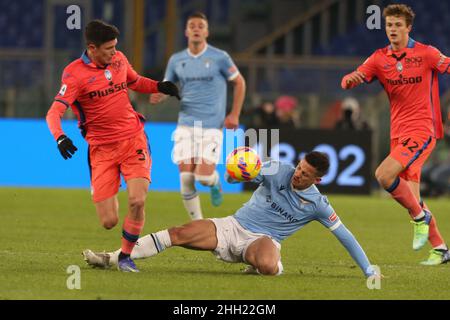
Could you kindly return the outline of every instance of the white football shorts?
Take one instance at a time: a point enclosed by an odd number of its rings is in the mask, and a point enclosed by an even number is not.
[[[247,263],[244,258],[247,248],[256,240],[262,237],[271,237],[264,234],[251,232],[243,228],[233,216],[229,216],[222,218],[213,218],[209,219],[215,224],[218,242],[217,247],[213,252],[216,257],[224,261],[233,263],[242,262]],[[271,238],[272,241],[277,248],[281,251],[281,244],[276,240]],[[281,265],[281,261],[278,261],[279,265]]]
[[[177,126],[177,127],[173,134],[174,146],[172,156],[173,161],[178,164],[184,161],[188,161],[194,157],[194,161],[200,161],[201,158],[217,165],[220,160],[223,140],[223,133],[221,129],[183,126]]]

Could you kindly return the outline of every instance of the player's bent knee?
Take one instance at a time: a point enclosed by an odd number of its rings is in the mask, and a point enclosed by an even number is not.
[[[129,204],[130,208],[132,211],[136,211],[143,210],[145,205],[145,196],[141,196],[143,197],[130,197],[129,200]]]
[[[261,258],[257,260],[257,264],[258,264],[257,268],[259,272],[260,273],[264,275],[277,275],[278,273],[278,261],[274,261],[273,259],[269,258]]]
[[[379,167],[375,170],[375,177],[379,183],[383,178],[384,176],[384,174],[383,170]]]
[[[110,218],[104,219],[101,221],[101,223],[104,228],[108,230],[113,228],[117,225],[119,220],[118,217],[112,217],[114,218]]]
[[[261,265],[257,268],[260,274],[265,275],[277,275],[278,273],[278,267],[277,263],[272,263],[268,264],[263,264]]]
[[[375,173],[375,177],[378,182],[382,187],[387,188],[392,184],[396,177],[389,173],[379,167],[379,168],[376,169]]]
[[[216,184],[217,182],[217,175],[215,171],[213,174],[209,175],[200,175],[196,174],[194,179],[204,186],[212,186]]]

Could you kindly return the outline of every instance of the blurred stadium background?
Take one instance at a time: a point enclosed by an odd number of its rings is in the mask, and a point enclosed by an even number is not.
[[[0,2],[0,28],[2,32],[0,39],[0,119],[43,119],[60,85],[61,72],[68,63],[79,57],[84,49],[83,28],[92,18],[100,18],[117,26],[121,31],[118,48],[125,52],[137,71],[152,78],[161,79],[169,56],[176,51],[185,49],[184,24],[187,16],[194,11],[204,11],[209,18],[210,30],[209,43],[229,52],[245,77],[248,89],[241,121],[245,127],[268,127],[262,105],[266,102],[273,103],[272,108],[278,109],[278,98],[284,95],[294,99],[294,107],[287,107],[290,119],[283,125],[278,125],[288,134],[287,140],[302,140],[308,130],[310,135],[317,137],[314,130],[333,130],[341,117],[343,109],[350,108],[356,113],[359,105],[360,118],[354,120],[365,124],[371,131],[369,149],[364,151],[370,170],[364,170],[365,179],[371,179],[370,188],[376,188],[372,175],[375,166],[388,152],[389,140],[389,107],[386,95],[377,83],[348,92],[340,90],[340,78],[361,63],[376,49],[387,45],[383,25],[379,31],[366,28],[367,7],[371,5],[383,6],[400,1],[370,0],[104,0],[18,0]],[[450,19],[450,1],[409,0],[399,2],[411,5],[417,14],[412,36],[416,40],[434,45],[448,55],[450,51],[450,23],[438,23]],[[424,194],[439,195],[448,192],[449,160],[448,144],[444,141],[440,142],[424,171]],[[171,99],[157,107],[148,105],[147,96],[131,93],[132,100],[137,110],[145,115],[151,123],[176,122],[179,106]],[[77,4],[81,9],[81,30],[67,30],[67,6]],[[445,121],[450,105],[450,76],[440,78],[442,113]],[[17,185],[21,183],[5,182],[0,179],[0,185]],[[68,111],[65,117],[73,120],[73,115]],[[348,136],[348,144],[352,143],[353,133]],[[43,138],[53,143],[49,134]],[[353,162],[349,157],[344,168]],[[55,157],[60,156],[52,149]]]

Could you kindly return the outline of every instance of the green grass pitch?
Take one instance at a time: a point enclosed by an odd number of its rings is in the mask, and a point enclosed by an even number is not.
[[[183,248],[171,248],[157,256],[146,260],[136,260],[141,272],[137,274],[121,273],[115,270],[102,270],[89,268],[82,259],[81,251],[86,248],[97,250],[111,250],[120,246],[121,225],[107,231],[100,227],[88,190],[65,190],[0,188],[0,299],[248,299],[450,299],[450,264],[431,267],[420,266],[419,262],[427,257],[429,246],[418,252],[412,250],[412,226],[404,209],[389,198],[380,196],[365,197],[329,196],[330,201],[346,226],[353,232],[372,262],[380,267],[385,277],[379,290],[368,290],[362,273],[335,237],[319,223],[313,222],[282,243],[282,256],[285,272],[281,277],[267,277],[241,274],[243,264],[230,264],[219,261],[209,252],[187,250]],[[188,222],[179,193],[151,192],[147,201],[145,234]],[[225,195],[224,205],[214,209],[209,202],[209,195],[201,194],[205,217],[219,217],[231,214],[250,197],[250,193]],[[450,201],[443,199],[427,201],[435,215],[444,238],[450,239]],[[66,283],[68,278],[67,267],[77,264],[80,268],[81,289],[68,290]],[[126,194],[122,191],[119,196],[121,203],[120,213],[123,219],[126,209]]]

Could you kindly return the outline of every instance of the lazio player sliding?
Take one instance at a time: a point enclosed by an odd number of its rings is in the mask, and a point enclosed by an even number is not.
[[[128,213],[123,223],[122,244],[118,266],[121,271],[137,272],[138,270],[129,256],[144,225],[145,217],[144,206],[148,188],[150,183],[151,157],[147,137],[144,131],[144,117],[133,109],[128,96],[128,88],[143,93],[154,93],[161,92],[178,97],[178,88],[171,82],[160,82],[138,75],[128,61],[125,55],[116,49],[119,30],[115,27],[97,19],[87,24],[85,32],[87,48],[80,58],[72,62],[64,69],[61,88],[49,110],[46,117],[49,128],[57,143],[58,148],[64,159],[71,158],[77,149],[63,131],[61,125],[61,118],[70,106],[79,121],[79,128],[89,145],[88,158],[91,177],[92,196],[101,224],[107,229],[113,228],[118,222],[118,203],[117,194],[119,190],[121,173],[127,183],[128,199]]]
[[[194,13],[187,18],[185,34],[188,39],[188,48],[171,56],[165,74],[165,80],[179,83],[182,96],[177,128],[174,133],[173,161],[177,163],[180,174],[180,189],[185,208],[192,220],[203,219],[199,196],[196,190],[195,181],[210,187],[212,204],[216,207],[223,202],[219,176],[216,170],[216,166],[220,159],[223,136],[222,131],[224,126],[228,129],[238,129],[240,114],[245,94],[245,82],[239,71],[227,53],[208,44],[206,40],[209,34],[207,17],[202,13]],[[233,97],[233,103],[231,111],[226,117],[227,82],[231,82],[234,86]],[[151,94],[150,101],[153,105],[160,102],[166,97],[161,94]]]
[[[224,261],[234,263],[242,262],[249,265],[245,272],[267,275],[280,275],[283,271],[280,252],[281,242],[309,223],[317,221],[330,230],[338,239],[361,269],[365,276],[379,275],[369,261],[365,253],[351,232],[346,228],[329,203],[326,197],[321,194],[315,185],[320,182],[329,169],[329,158],[323,153],[314,151],[307,154],[295,168],[289,165],[276,162],[266,162],[259,174],[252,182],[259,184],[251,199],[232,216],[192,221],[180,227],[174,227],[150,234],[139,239],[131,254],[132,259],[151,257],[172,246],[180,246],[191,249],[212,251],[218,258]],[[88,249],[82,253],[89,266],[108,267],[116,264],[119,251],[108,253],[95,253]],[[273,170],[272,166],[278,169],[276,174],[269,175]],[[228,175],[227,180],[232,182]]]
[[[341,85],[343,89],[351,89],[364,82],[369,83],[376,79],[382,84],[388,96],[391,107],[391,152],[376,169],[375,175],[380,185],[400,204],[407,209],[413,221],[414,229],[413,250],[420,250],[429,240],[433,248],[428,259],[421,263],[425,265],[436,265],[450,261],[450,254],[447,246],[437,227],[436,220],[420,197],[420,186],[421,168],[435,147],[436,139],[443,138],[443,130],[439,98],[438,73],[450,73],[450,59],[442,54],[436,48],[415,41],[409,36],[415,15],[411,8],[402,4],[394,4],[386,7],[383,12],[386,25],[386,33],[391,45],[376,51],[355,71],[345,76],[342,80]]]

